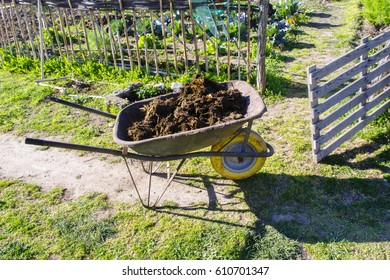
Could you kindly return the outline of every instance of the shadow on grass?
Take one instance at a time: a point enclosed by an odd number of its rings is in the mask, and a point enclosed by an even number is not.
[[[250,178],[236,182],[238,187],[235,191],[230,193],[232,200],[239,204],[246,203],[250,209],[235,209],[233,203],[226,205],[217,204],[216,198],[223,193],[216,193],[212,185],[215,178],[206,176],[199,177],[199,182],[203,182],[209,194],[208,206],[181,207],[177,206],[169,207],[158,207],[156,211],[237,227],[245,227],[261,235],[266,225],[270,225],[282,234],[291,239],[307,243],[347,241],[356,242],[369,242],[390,241],[390,194],[389,187],[383,179],[365,179],[359,178],[339,179],[332,177],[312,176],[296,176],[282,173],[278,174],[260,173]],[[255,214],[261,226],[257,223],[252,227],[229,222],[201,217],[191,213],[197,210],[216,210],[226,214],[232,212],[245,214],[250,212]],[[243,192],[243,200],[232,199],[237,194]],[[186,210],[178,214],[177,210]],[[188,175],[180,175],[184,177]]]
[[[390,174],[390,167],[383,164],[390,159],[390,149],[385,149],[379,152],[382,145],[388,144],[389,137],[388,132],[384,132],[375,137],[371,142],[362,146],[351,149],[344,152],[340,154],[327,156],[322,162],[329,165],[336,166],[347,166],[355,169],[364,170],[373,169],[377,169]],[[376,153],[375,157],[366,156],[359,160],[359,155],[368,155]]]
[[[260,174],[254,178],[240,184],[240,188],[244,192],[245,200],[254,214],[265,223],[271,225],[284,235],[294,240],[308,243],[345,241],[362,242],[390,241],[390,216],[388,210],[390,206],[390,195],[389,188],[384,185],[383,179],[362,179],[358,178],[338,179],[331,177],[309,176],[294,176],[286,174],[265,174]]]
[[[341,25],[337,25],[328,23],[310,22],[308,22],[304,24],[301,25],[305,25],[312,28],[321,29],[328,29],[338,27],[342,26]]]
[[[310,12],[312,13],[307,13],[305,14],[311,18],[315,17],[320,18],[329,18],[333,15],[326,13],[316,13]]]
[[[299,82],[296,82],[290,79],[281,76],[280,73],[272,72],[268,72],[266,77],[267,81],[267,91],[262,95],[269,98],[275,98],[285,97],[290,98],[292,97],[307,98],[307,85]]]
[[[322,174],[326,174],[326,170],[330,170],[328,176],[310,175],[294,175],[283,173],[274,174],[262,172],[248,179],[235,182],[237,187],[229,193],[229,198],[225,194],[214,190],[224,187],[225,182],[217,179],[219,178],[204,175],[199,177],[192,176],[192,180],[196,180],[202,188],[206,188],[209,196],[208,206],[205,206],[201,209],[214,210],[226,212],[254,213],[262,225],[269,225],[290,239],[308,243],[348,241],[353,242],[371,242],[390,241],[390,182],[382,178],[364,178],[364,174],[360,177],[343,176],[344,168],[347,175],[350,169],[361,170],[378,169],[385,173],[390,173],[388,163],[390,156],[389,149],[379,149],[387,144],[387,131],[377,135],[370,144],[348,150],[341,154],[329,156],[317,167],[323,169]],[[234,205],[230,204],[222,205],[217,203],[217,198],[223,195],[239,204],[246,203],[249,208],[245,210],[236,210]],[[257,226],[253,229],[260,234],[264,227]],[[340,176],[334,177],[334,168],[340,172]],[[190,175],[181,175],[183,179]]]

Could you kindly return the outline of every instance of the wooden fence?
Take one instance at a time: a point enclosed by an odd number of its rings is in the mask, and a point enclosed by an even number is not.
[[[323,67],[318,69],[315,64],[307,69],[308,81],[308,92],[311,108],[312,145],[314,161],[317,163],[334,150],[357,133],[373,120],[390,108],[390,30],[371,40],[363,39],[360,46]],[[338,71],[344,71],[335,77],[332,76]]]
[[[205,72],[212,71],[218,75],[223,73],[230,79],[256,80],[256,57],[257,45],[252,43],[253,37],[258,37],[256,28],[259,22],[259,6],[248,5],[248,1],[224,1],[218,0],[211,1],[203,0],[164,0],[142,1],[129,0],[107,1],[90,1],[74,0],[54,1],[38,0],[32,1],[0,0],[0,47],[17,56],[39,57],[40,52],[44,59],[62,56],[75,60],[96,60],[106,64],[126,69],[142,68],[151,73],[179,75],[193,69]],[[43,7],[39,13],[38,7],[41,2]]]

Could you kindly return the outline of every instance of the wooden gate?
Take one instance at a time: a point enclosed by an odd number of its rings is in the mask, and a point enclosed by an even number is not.
[[[318,69],[315,64],[307,69],[308,81],[308,93],[311,109],[312,146],[314,161],[317,163],[334,150],[357,133],[373,120],[390,108],[390,30],[371,40],[363,39],[360,46],[323,67]],[[334,76],[337,71],[344,71],[335,77]]]

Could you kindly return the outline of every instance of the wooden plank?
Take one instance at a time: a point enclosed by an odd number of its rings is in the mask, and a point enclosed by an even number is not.
[[[317,105],[318,106],[313,107],[313,112],[314,116],[318,116],[323,113],[336,104],[352,94],[356,92],[363,86],[371,81],[383,73],[387,71],[390,67],[390,60],[370,72],[365,76],[360,78],[346,87],[337,92],[327,99],[322,103]]]
[[[349,101],[338,108],[323,119],[319,121],[320,122],[314,124],[320,131],[338,119],[353,108],[357,106],[364,100],[368,98],[378,91],[382,89],[386,86],[390,84],[390,74],[383,79],[377,82],[377,83],[370,87],[365,90],[364,93],[356,96]]]
[[[368,57],[368,53],[369,52],[365,53],[360,57],[360,61],[362,62],[366,60],[367,60]],[[364,95],[367,87],[367,85],[365,85],[361,88],[359,93]],[[368,67],[361,72],[361,77],[363,77],[367,75],[368,69]],[[361,44],[364,44],[368,42],[368,38],[366,37],[361,40]],[[364,99],[363,99],[360,105],[360,107],[364,107],[366,102],[366,98]],[[366,117],[365,116],[366,115],[361,116],[361,120],[362,120]]]
[[[390,89],[386,91],[377,96],[369,102],[367,102],[365,106],[360,108],[351,114],[340,122],[334,126],[324,135],[317,139],[316,140],[319,146],[323,145],[330,140],[340,132],[352,124],[357,120],[363,115],[365,115],[368,111],[372,109],[380,103],[390,96]]]
[[[350,68],[335,78],[329,81],[323,85],[313,89],[313,96],[316,98],[320,98],[339,86],[346,82],[358,74],[365,71],[366,69],[374,64],[386,56],[390,55],[390,47],[384,49],[369,57],[368,59],[361,62]],[[361,54],[364,55],[365,53]]]
[[[313,75],[317,81],[328,75],[345,65],[352,61],[356,58],[361,56],[361,55],[369,50],[374,48],[382,44],[388,40],[390,40],[390,31],[387,31],[367,42],[366,44],[362,45],[355,49],[349,52],[343,56],[335,60],[323,67],[318,69]]]
[[[335,149],[348,140],[358,132],[364,128],[364,127],[383,113],[390,107],[390,100],[387,101],[387,102],[383,104],[374,112],[365,118],[364,120],[360,121],[355,125],[351,128],[344,134],[331,143],[318,153],[316,155],[316,161],[318,162],[320,161],[326,156],[335,150]],[[389,94],[389,90],[388,89],[387,94],[388,95]]]
[[[311,117],[311,121],[312,125],[311,126],[312,151],[314,159],[315,161],[316,153],[319,153],[320,147],[314,139],[318,138],[320,135],[320,131],[313,123],[317,123],[319,120],[319,116],[315,116],[312,108],[318,105],[318,99],[313,99],[312,89],[316,87],[317,83],[317,81],[312,79],[312,73],[317,69],[316,66],[317,65],[313,65],[307,68],[308,92],[308,94],[310,103],[311,111],[310,109]]]

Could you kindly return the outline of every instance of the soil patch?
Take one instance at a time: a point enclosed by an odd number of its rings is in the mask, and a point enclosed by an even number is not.
[[[178,96],[169,98],[164,100],[157,98],[146,104],[141,110],[145,112],[145,117],[142,121],[134,122],[128,129],[128,134],[133,141],[137,141],[150,138],[157,137],[180,132],[188,131],[217,124],[226,122],[237,119],[243,118],[246,113],[247,107],[246,101],[241,92],[236,89],[228,89],[222,84],[207,79],[200,75],[196,75],[192,82],[185,85]]]

